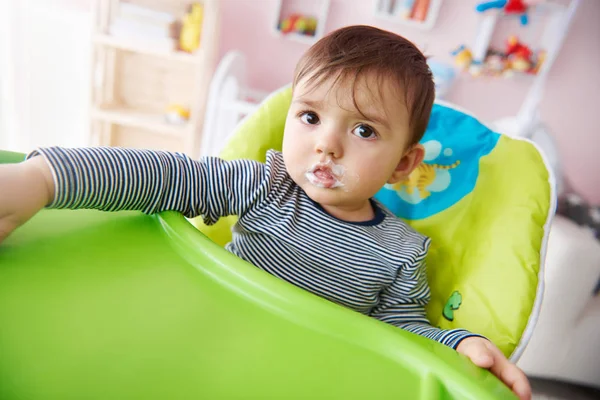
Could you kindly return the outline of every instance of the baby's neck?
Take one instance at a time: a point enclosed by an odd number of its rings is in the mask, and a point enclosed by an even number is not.
[[[350,222],[365,222],[373,220],[375,217],[375,212],[372,205],[370,201],[367,200],[364,205],[357,207],[349,207],[329,206],[320,204],[323,209],[330,215],[340,220]]]

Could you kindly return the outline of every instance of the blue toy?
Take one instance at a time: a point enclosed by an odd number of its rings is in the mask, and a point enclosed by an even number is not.
[[[477,5],[475,10],[478,12],[484,12],[491,9],[501,9],[508,14],[520,14],[520,20],[522,25],[528,25],[528,16],[527,12],[528,8],[528,4],[526,4],[525,0],[492,0],[490,1],[486,1]]]

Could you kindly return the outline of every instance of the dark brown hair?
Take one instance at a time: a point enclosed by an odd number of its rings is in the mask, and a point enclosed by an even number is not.
[[[355,99],[356,82],[359,76],[366,73],[376,73],[380,92],[382,85],[388,84],[390,78],[397,83],[397,89],[403,91],[409,118],[409,125],[412,135],[411,144],[417,143],[422,137],[427,126],[435,96],[435,91],[432,74],[423,53],[410,41],[396,34],[373,27],[359,25],[341,28],[324,37],[311,47],[302,57],[296,67],[293,83],[294,87],[303,78],[308,77],[307,85],[316,85],[331,78],[335,78],[334,85],[339,81],[352,83],[352,93],[354,105],[360,112]]]

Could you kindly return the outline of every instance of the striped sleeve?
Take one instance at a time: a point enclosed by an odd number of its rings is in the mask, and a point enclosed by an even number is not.
[[[107,211],[138,210],[151,214],[168,210],[178,211],[189,217],[203,215],[207,223],[214,223],[222,216],[242,214],[266,195],[266,169],[264,164],[248,160],[225,161],[214,157],[209,157],[196,161],[181,153],[104,147],[72,149],[54,147],[35,150],[27,158],[42,154],[50,165],[55,183],[55,197],[49,208],[96,209]]]
[[[430,290],[427,280],[425,258],[429,244],[429,239],[427,239],[423,250],[411,265],[400,268],[393,283],[381,293],[379,304],[371,311],[371,316],[385,322],[436,341],[455,349],[463,339],[473,336],[480,336],[463,329],[443,330],[432,326],[426,315],[425,307],[430,300]]]

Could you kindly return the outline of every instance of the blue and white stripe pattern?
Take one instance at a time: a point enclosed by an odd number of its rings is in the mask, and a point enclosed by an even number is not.
[[[211,157],[196,161],[180,153],[113,148],[84,148],[80,149],[46,148],[32,153],[29,157],[42,153],[51,165],[56,183],[56,197],[49,208],[90,208],[108,211],[137,210],[150,214],[166,210],[176,210],[188,217],[202,215],[206,223],[213,224],[222,216],[239,215],[239,220],[233,230],[233,237],[226,249],[271,274],[324,298],[380,320],[432,339],[454,348],[463,338],[474,335],[464,330],[442,330],[431,326],[425,314],[425,308],[430,296],[424,260],[429,246],[429,239],[416,232],[374,200],[376,215],[372,221],[357,223],[341,221],[329,215],[302,190],[287,174],[281,153],[269,150],[265,164],[248,160],[226,161]]]

